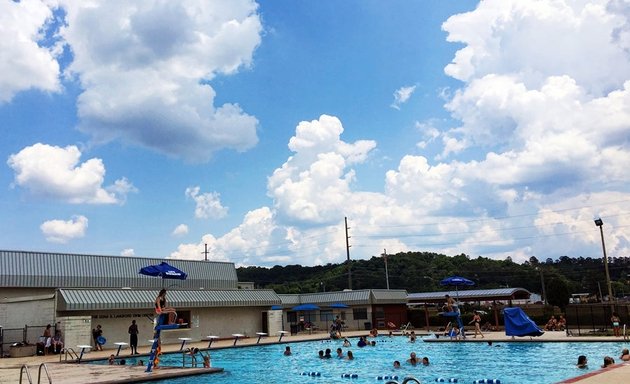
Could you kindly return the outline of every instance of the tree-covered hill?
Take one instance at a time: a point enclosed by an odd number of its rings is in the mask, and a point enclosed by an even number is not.
[[[472,258],[463,254],[455,256],[424,252],[407,252],[387,256],[390,289],[405,289],[409,292],[438,291],[444,289],[439,283],[441,279],[453,275],[461,275],[474,281],[477,288],[521,287],[540,294],[543,279],[544,280],[549,301],[556,301],[560,304],[568,299],[569,293],[589,293],[599,295],[601,289],[605,296],[607,291],[603,262],[602,258],[572,258],[564,256],[556,260],[548,259],[540,262],[535,256],[521,264],[513,262],[509,257],[505,260],[494,260],[482,257]],[[336,291],[348,288],[348,272],[347,263],[308,267],[298,265],[276,266],[271,268],[259,267],[243,267],[237,269],[239,281],[250,281],[255,283],[256,288],[270,288],[279,293],[303,293],[323,291]],[[352,282],[352,289],[386,288],[386,279],[384,258],[379,256],[366,260],[351,260]],[[609,267],[614,296],[630,295],[630,258],[609,258]],[[554,299],[554,294],[562,297]]]

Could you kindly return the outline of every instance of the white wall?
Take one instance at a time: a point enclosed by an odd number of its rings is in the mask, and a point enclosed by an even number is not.
[[[257,337],[256,332],[262,331],[262,314],[268,307],[224,307],[220,308],[197,308],[191,309],[190,328],[186,328],[171,330],[164,330],[160,333],[163,344],[172,344],[181,343],[179,337],[188,337],[195,341],[205,340],[207,335],[214,335],[224,338],[231,338],[233,333],[239,333],[251,337]],[[91,338],[91,329],[100,324],[103,330],[103,335],[107,340],[104,349],[116,349],[115,342],[129,342],[128,328],[132,320],[136,320],[139,329],[138,346],[150,346],[149,339],[153,339],[153,323],[146,315],[153,319],[155,315],[152,311],[130,310],[117,310],[115,311],[101,311],[91,314],[84,312],[74,314],[66,312],[64,317],[58,317],[62,324],[73,319],[83,319],[86,315],[89,320],[89,326],[90,332],[87,337],[81,332],[76,339],[71,335],[67,335],[64,331],[64,338],[73,337],[67,341],[69,347],[84,343],[93,345]],[[126,354],[128,350],[120,353]]]
[[[3,288],[0,295],[0,323],[5,329],[16,328],[22,328],[26,325],[33,326],[44,326],[48,324],[54,324],[55,318],[55,313],[54,290],[13,289],[9,288]],[[28,340],[35,343],[38,340]]]

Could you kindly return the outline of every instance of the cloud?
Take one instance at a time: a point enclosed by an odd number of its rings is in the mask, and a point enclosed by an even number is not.
[[[401,105],[407,102],[412,95],[416,88],[415,84],[414,86],[405,86],[400,88],[394,92],[394,101],[391,107],[395,109],[399,110]]]
[[[132,257],[130,256],[135,256],[135,252],[134,249],[130,248],[126,248],[128,249],[123,249],[120,254],[122,256],[127,256]]]
[[[629,14],[626,7],[616,5],[621,2],[595,1],[576,2],[564,1],[532,1],[507,0],[505,1],[481,1],[474,11],[452,16],[441,26],[448,33],[447,41],[462,43],[466,46],[458,50],[452,62],[444,69],[448,75],[466,82],[491,74],[516,75],[522,79],[526,87],[539,87],[549,76],[566,75],[574,79],[589,93],[598,97],[622,86],[630,72],[630,63],[628,56],[630,41],[627,37]]]
[[[15,172],[15,185],[26,189],[35,197],[57,200],[73,204],[123,204],[128,193],[138,191],[126,178],[119,179],[111,186],[103,187],[105,172],[105,167],[101,159],[95,158],[80,163],[81,151],[75,146],[59,147],[38,143],[31,146],[23,148],[19,153],[10,155],[7,163]]]
[[[64,244],[71,240],[84,237],[85,236],[85,232],[88,226],[88,219],[85,217],[80,215],[78,216],[73,216],[69,221],[57,220],[49,220],[41,224],[40,228],[47,241],[51,242]]]
[[[186,196],[194,200],[196,204],[195,211],[195,218],[205,219],[209,218],[218,219],[225,217],[228,212],[228,207],[222,206],[220,199],[220,194],[216,192],[200,194],[200,187],[197,186],[193,187],[188,187],[185,191]]]
[[[51,8],[44,2],[36,1],[2,1],[0,5],[0,37],[0,53],[0,104],[10,101],[16,93],[31,89],[36,89],[48,92],[59,92],[61,88],[58,78],[60,72],[60,68],[55,56],[55,46],[47,46],[42,42],[46,29],[52,21],[53,15]]]
[[[337,117],[322,115],[319,119],[309,122],[300,122],[296,129],[296,134],[289,141],[289,149],[295,152],[281,167],[275,170],[268,180],[268,195],[275,200],[274,206],[282,215],[286,215],[289,220],[321,224],[339,220],[339,212],[343,212],[348,205],[351,197],[351,186],[355,173],[352,169],[347,169],[350,165],[358,164],[366,160],[370,152],[377,144],[371,140],[361,140],[354,143],[347,143],[339,140],[344,128]]]
[[[181,236],[186,235],[189,231],[189,229],[187,225],[183,224],[179,224],[172,232],[172,235],[175,236]]]
[[[227,148],[242,151],[252,148],[257,142],[257,119],[245,113],[238,104],[230,103],[214,106],[215,92],[208,82],[220,74],[229,75],[251,65],[253,53],[261,40],[262,26],[256,2],[245,0],[217,4],[204,1],[120,3],[106,1],[88,2],[61,1],[66,13],[66,25],[59,32],[75,57],[68,69],[68,74],[77,78],[83,90],[77,101],[80,130],[91,135],[95,143],[102,143],[117,139],[170,155],[196,162],[207,161],[215,151]]]

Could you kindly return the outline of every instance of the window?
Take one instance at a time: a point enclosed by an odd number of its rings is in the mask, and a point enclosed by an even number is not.
[[[362,319],[366,320],[368,319],[367,314],[367,308],[353,308],[353,316],[355,320],[362,320]]]
[[[185,325],[181,325],[180,328],[189,328],[192,326],[190,325],[191,319],[191,312],[192,311],[189,310],[185,311],[179,311],[177,314],[178,317],[177,322],[181,324],[187,324]]]

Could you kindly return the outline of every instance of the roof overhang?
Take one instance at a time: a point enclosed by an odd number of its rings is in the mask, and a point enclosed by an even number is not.
[[[114,289],[59,289],[57,297],[57,311],[110,310],[139,309],[153,309],[158,290]],[[281,304],[281,300],[273,290],[170,290],[167,295],[168,304],[176,308],[227,307],[264,307]]]

